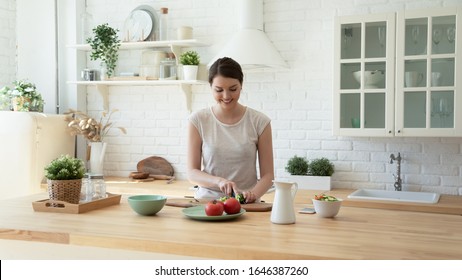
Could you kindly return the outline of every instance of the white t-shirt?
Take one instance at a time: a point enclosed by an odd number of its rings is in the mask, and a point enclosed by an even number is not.
[[[196,128],[202,140],[202,170],[207,173],[212,175],[221,177],[235,182],[238,188],[242,190],[248,190],[255,186],[257,182],[257,146],[259,137],[270,122],[270,118],[264,114],[251,108],[247,107],[242,119],[236,123],[231,125],[220,122],[213,113],[211,107],[192,113],[189,119]],[[210,190],[199,186],[195,196],[197,198],[210,198],[214,199],[224,196],[223,193]]]

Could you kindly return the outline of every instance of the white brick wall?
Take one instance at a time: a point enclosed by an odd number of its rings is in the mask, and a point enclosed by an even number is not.
[[[16,7],[16,0],[0,0],[0,66],[0,88],[6,85],[10,86],[16,75],[16,38],[15,31],[16,25],[15,21]]]
[[[333,183],[336,188],[356,188],[360,187],[393,188],[393,176],[396,166],[389,164],[389,154],[400,152],[403,158],[402,167],[404,189],[435,191],[443,193],[458,194],[462,188],[462,138],[357,138],[333,137],[331,132],[333,57],[333,20],[336,15],[347,15],[385,12],[430,7],[462,5],[462,1],[376,0],[350,0],[346,1],[324,0],[289,0],[285,1],[264,0],[266,32],[290,66],[289,70],[280,72],[246,73],[242,102],[246,105],[263,111],[272,118],[276,176],[286,176],[285,165],[288,159],[295,154],[311,158],[323,156],[333,160],[337,170],[333,177]],[[186,163],[186,135],[188,114],[184,107],[183,95],[176,86],[166,87],[144,87],[110,88],[110,108],[118,108],[117,123],[128,129],[128,136],[110,137],[106,169],[107,174],[125,176],[136,168],[137,161],[152,155],[162,156],[173,164],[177,177],[185,179]],[[169,7],[171,28],[184,24],[193,25],[195,37],[211,42],[212,46],[198,49],[204,63],[208,63],[220,46],[238,27],[236,6],[233,1],[195,0],[151,1],[151,5],[157,10],[163,6]],[[109,22],[112,26],[122,29],[124,20],[130,11],[145,1],[112,1],[108,6],[106,1],[88,0],[88,11],[94,15],[95,24]],[[193,88],[192,109],[196,110],[211,105],[213,101],[208,86],[198,86]],[[89,88],[88,97],[93,113],[101,109],[101,98],[94,89]],[[121,56],[125,65],[136,65],[139,54],[133,52]]]
[[[345,15],[390,12],[406,9],[462,5],[462,0],[421,1],[413,0],[264,0],[266,32],[290,66],[289,70],[277,72],[246,73],[242,102],[246,105],[263,111],[272,118],[276,176],[286,176],[284,167],[288,159],[295,154],[311,158],[323,156],[332,160],[337,168],[332,180],[335,188],[357,188],[362,187],[393,188],[393,174],[397,166],[389,164],[389,154],[401,152],[402,158],[403,188],[462,195],[462,138],[367,138],[333,137],[331,132],[333,59],[333,20],[336,15]],[[126,127],[129,134],[120,136],[115,129],[107,139],[109,144],[105,167],[107,175],[127,176],[129,172],[135,170],[138,161],[152,155],[162,156],[172,163],[178,178],[185,179],[186,163],[186,136],[188,112],[184,109],[184,97],[177,86],[153,87],[110,87],[109,106],[121,110],[112,117],[117,125]],[[212,46],[197,49],[204,63],[208,63],[218,49],[238,27],[236,2],[225,0],[172,0],[168,1],[116,0],[87,0],[88,8],[94,19],[92,26],[106,22],[122,31],[124,21],[131,10],[142,4],[149,4],[157,10],[164,6],[169,7],[170,26],[174,28],[183,25],[193,25],[195,37],[211,42]],[[0,69],[0,82],[9,84],[14,78],[15,68],[14,0],[0,0],[0,63],[9,65]],[[192,109],[196,110],[214,104],[208,86],[193,86]],[[94,87],[88,87],[87,101],[90,114],[99,115],[102,107],[102,99]],[[140,56],[139,50],[121,53],[120,69],[134,71]]]

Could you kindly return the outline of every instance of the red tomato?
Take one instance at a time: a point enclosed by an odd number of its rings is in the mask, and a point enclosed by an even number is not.
[[[205,212],[207,216],[220,216],[222,215],[224,210],[224,204],[215,200],[214,200],[208,202],[205,207]]]
[[[228,214],[235,214],[239,213],[241,209],[241,205],[237,199],[232,197],[225,200],[224,205],[224,211]]]

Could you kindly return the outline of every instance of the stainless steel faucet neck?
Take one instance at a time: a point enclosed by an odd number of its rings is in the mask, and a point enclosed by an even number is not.
[[[401,169],[401,157],[399,152],[397,157],[393,154],[390,155],[390,164],[393,164],[394,160],[395,162],[396,160],[397,170],[396,174],[393,174],[395,181],[394,185],[395,191],[401,191],[402,189]]]

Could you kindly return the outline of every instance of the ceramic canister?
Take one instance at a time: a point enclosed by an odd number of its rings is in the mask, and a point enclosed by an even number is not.
[[[141,65],[160,65],[161,61],[167,57],[167,55],[165,51],[159,51],[147,50],[142,53],[141,61]]]

